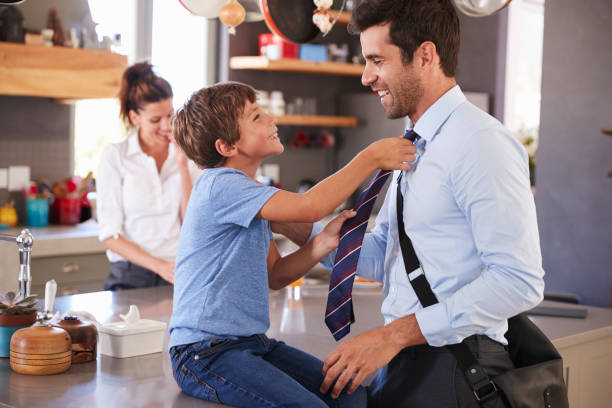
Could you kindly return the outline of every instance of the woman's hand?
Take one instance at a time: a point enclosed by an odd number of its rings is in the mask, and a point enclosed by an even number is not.
[[[323,230],[313,238],[313,254],[316,258],[320,259],[327,255],[339,245],[340,236],[339,235],[341,227],[346,220],[355,216],[357,211],[351,210],[344,210],[327,224]]]
[[[173,145],[174,145],[176,162],[180,169],[181,168],[187,168],[188,164],[188,159],[184,152],[182,150],[176,143],[176,142],[173,136],[170,140]]]
[[[174,275],[175,263],[173,262],[162,260],[160,259],[154,271],[156,273],[165,280],[171,283],[174,283]]]

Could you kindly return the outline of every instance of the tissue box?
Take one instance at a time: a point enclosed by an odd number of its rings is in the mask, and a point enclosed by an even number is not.
[[[100,353],[112,357],[123,358],[141,355],[161,352],[163,347],[164,334],[166,329],[166,323],[153,320],[141,319],[135,323],[129,324],[122,322],[110,323],[99,326],[100,344]]]

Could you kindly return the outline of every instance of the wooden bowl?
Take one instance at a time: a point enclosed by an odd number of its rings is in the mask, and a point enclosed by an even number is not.
[[[10,366],[16,372],[21,374],[36,375],[42,375],[62,373],[70,368],[72,358],[71,341],[70,336],[66,330],[60,328],[37,324],[31,327],[18,330],[12,335],[10,346]]]

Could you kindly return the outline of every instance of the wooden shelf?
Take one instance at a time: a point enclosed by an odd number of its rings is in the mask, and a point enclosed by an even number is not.
[[[265,57],[257,56],[241,56],[230,58],[230,68],[238,70],[255,70],[272,71],[295,72],[313,74],[317,74],[347,76],[361,76],[364,69],[364,65],[344,63],[303,61],[298,59],[287,59],[271,60]]]
[[[610,135],[612,136],[612,129],[609,129],[603,128],[602,127],[601,132],[605,134]]]
[[[64,99],[107,98],[117,96],[122,73],[127,64],[127,56],[100,50],[78,49],[63,47],[51,47],[1,42],[0,47],[0,94],[9,95],[20,95]]]
[[[344,11],[340,13],[340,16],[336,22],[336,24],[344,25],[348,25],[350,21],[351,13],[352,12]],[[338,15],[338,11],[336,10],[329,10],[328,13],[332,19],[333,20]]]
[[[294,126],[312,126],[335,127],[357,127],[357,117],[335,116],[305,115],[285,115],[283,116],[277,117],[277,125]]]

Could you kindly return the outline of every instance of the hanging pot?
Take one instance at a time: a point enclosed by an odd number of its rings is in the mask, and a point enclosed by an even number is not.
[[[219,10],[228,0],[179,0],[182,6],[193,14],[210,19],[217,18],[219,15]],[[258,0],[237,0],[244,7],[246,12],[245,21],[250,22],[262,21],[264,17],[260,9]]]
[[[314,11],[316,7],[313,0],[296,0],[292,1],[282,0],[260,0],[261,10],[263,14],[264,20],[270,31],[288,41],[296,43],[303,43],[308,42],[315,38],[320,31],[312,21]]]
[[[454,0],[455,4],[460,11],[469,16],[476,17],[482,17],[490,15],[502,9],[508,5],[511,0]]]

